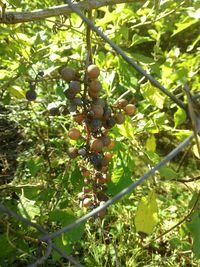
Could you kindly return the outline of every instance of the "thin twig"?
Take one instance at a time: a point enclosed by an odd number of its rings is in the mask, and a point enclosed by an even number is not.
[[[100,226],[100,228],[102,232],[108,239],[110,244],[112,245],[115,252],[116,260],[116,267],[120,267],[121,266],[120,263],[118,255],[118,250],[116,246],[112,240],[109,235],[103,228],[103,227]]]
[[[66,16],[72,13],[72,11],[69,7],[68,5],[61,5],[59,6],[55,6],[44,9],[31,11],[29,12],[6,12],[4,17],[0,17],[0,24],[12,24],[21,23],[39,20],[52,17],[64,15]],[[91,0],[87,0],[83,1],[80,1],[82,2],[76,4],[81,10],[85,11],[89,11],[93,9],[97,9],[101,7],[106,6],[123,3],[130,3],[134,1],[132,0],[95,0],[97,1]],[[142,0],[137,0],[138,2]]]
[[[200,199],[200,190],[197,197],[197,198],[193,206],[187,215],[180,221],[169,229],[167,230],[163,233],[151,241],[146,245],[144,246],[146,247],[150,245],[152,243],[156,241],[170,232],[174,229],[176,228],[184,222],[191,216],[197,205]]]
[[[150,81],[153,85],[159,89],[165,94],[179,106],[184,109],[186,110],[186,105],[179,99],[170,92],[156,80],[144,70],[129,57],[121,48],[110,40],[103,32],[99,30],[99,28],[94,25],[93,22],[86,17],[85,16],[80,10],[77,5],[72,4],[71,0],[67,0],[69,7],[82,18],[85,23],[91,27],[91,29],[113,48],[120,56],[136,70]]]
[[[190,143],[194,136],[194,134],[192,134],[182,142],[164,158],[153,168],[150,170],[136,181],[109,200],[103,204],[103,205],[96,208],[82,217],[78,219],[73,223],[66,226],[50,234],[44,236],[39,239],[43,241],[54,238],[60,235],[60,234],[68,232],[75,228],[86,221],[90,218],[95,216],[96,215],[101,211],[107,208],[129,193],[138,186],[142,184],[145,181],[163,166],[173,158],[181,151]],[[200,125],[198,129],[200,130]]]

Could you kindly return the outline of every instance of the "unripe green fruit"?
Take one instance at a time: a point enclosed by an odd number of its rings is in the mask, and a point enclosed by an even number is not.
[[[100,69],[94,64],[92,64],[88,66],[87,70],[87,74],[89,78],[94,79],[98,78],[98,77],[100,74]]]

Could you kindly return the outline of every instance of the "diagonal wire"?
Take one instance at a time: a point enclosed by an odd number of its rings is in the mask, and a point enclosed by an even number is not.
[[[13,211],[9,208],[4,205],[5,204],[0,203],[0,211],[1,211],[5,213],[11,217],[13,217],[19,221],[23,222],[26,225],[31,226],[38,230],[40,232],[44,234],[48,234],[48,233],[43,227],[38,224],[34,223],[20,215]],[[68,255],[57,246],[58,245],[52,244],[53,249],[56,250],[59,254],[70,262],[74,264],[75,266],[80,267],[85,267],[81,264],[75,259],[71,256]],[[49,240],[51,239],[46,239]]]
[[[47,240],[47,243],[48,245],[46,250],[44,256],[43,256],[33,263],[29,265],[26,266],[28,267],[37,267],[37,266],[42,264],[47,260],[50,255],[53,248],[52,243],[52,241],[51,240]]]
[[[78,219],[73,223],[66,226],[50,234],[48,234],[40,238],[40,240],[45,241],[51,238],[51,239],[56,237],[63,233],[69,232],[70,231],[79,225],[83,223],[89,219],[90,217],[94,217],[96,215],[101,211],[105,209],[116,202],[124,196],[131,192],[134,189],[145,181],[152,175],[173,158],[181,151],[190,143],[194,136],[194,133],[187,138],[183,141],[165,157],[153,168],[150,170],[136,181],[109,200],[103,204],[103,205],[96,208],[82,217]],[[197,130],[200,131],[200,118],[198,121],[198,126]]]
[[[141,74],[149,80],[154,86],[158,88],[171,99],[180,107],[184,109],[186,109],[186,105],[179,99],[171,93],[163,86],[149,74],[144,70],[129,57],[127,55],[123,50],[109,39],[103,32],[99,30],[99,28],[94,25],[92,21],[85,16],[80,10],[78,7],[73,4],[72,4],[71,0],[66,0],[66,1],[71,9],[80,16],[85,23],[89,26],[90,26],[93,31],[97,33],[97,35],[98,35],[113,48],[116,52],[120,54],[123,59],[127,62],[135,69]]]

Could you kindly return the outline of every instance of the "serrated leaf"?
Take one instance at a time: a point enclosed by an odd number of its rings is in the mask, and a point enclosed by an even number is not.
[[[141,85],[141,89],[143,97],[149,100],[150,103],[154,106],[159,107],[157,108],[161,109],[163,108],[164,100],[164,96],[160,93],[156,87],[154,87],[149,81],[143,85]]]
[[[19,205],[18,203],[18,208],[22,216],[23,216],[31,220],[32,220],[36,217],[34,216],[39,216],[40,214],[40,208],[36,205],[36,201],[32,200],[31,200],[27,198],[22,195],[21,194]]]
[[[149,192],[148,196],[142,198],[138,206],[135,217],[135,221],[136,231],[142,233],[149,235],[152,233],[154,228],[158,221],[158,208],[154,191],[150,191],[152,192]]]
[[[149,137],[148,138],[146,142],[146,146],[145,144],[147,151],[153,151],[153,153],[156,149],[156,139],[154,135],[153,135]]]
[[[185,110],[184,110],[180,108],[178,108],[174,115],[175,128],[176,127],[180,125],[180,124],[184,123],[187,117]]]

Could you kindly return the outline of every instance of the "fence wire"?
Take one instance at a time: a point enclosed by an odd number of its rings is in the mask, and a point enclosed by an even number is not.
[[[174,149],[168,154],[153,168],[142,176],[136,181],[116,195],[110,199],[101,206],[96,208],[90,212],[75,221],[71,224],[67,225],[52,233],[48,233],[40,224],[34,223],[26,218],[16,213],[2,203],[0,203],[0,210],[9,216],[14,218],[19,221],[28,226],[33,227],[42,235],[38,240],[46,243],[46,250],[43,256],[34,262],[26,267],[35,267],[44,263],[48,258],[51,254],[52,250],[54,250],[64,258],[76,266],[81,267],[85,267],[77,261],[74,257],[68,255],[63,251],[59,247],[53,243],[53,239],[59,236],[64,233],[68,232],[75,228],[79,225],[87,221],[89,218],[94,217],[101,211],[107,208],[123,197],[131,192],[145,181],[150,177],[163,166],[170,161],[179,153],[190,144],[190,143],[195,136],[195,133],[193,133],[182,142]],[[165,94],[180,107],[185,110],[188,111],[187,107],[184,103],[165,88],[156,80],[149,74],[145,72],[142,68],[129,57],[127,56],[121,48],[114,43],[95,26],[92,21],[87,18],[78,8],[76,4],[72,4],[71,0],[66,1],[71,9],[80,16],[85,23],[99,36],[115,50],[121,57],[144,77],[150,81],[151,83]],[[197,123],[196,133],[200,133],[200,118],[195,115],[195,119]]]

